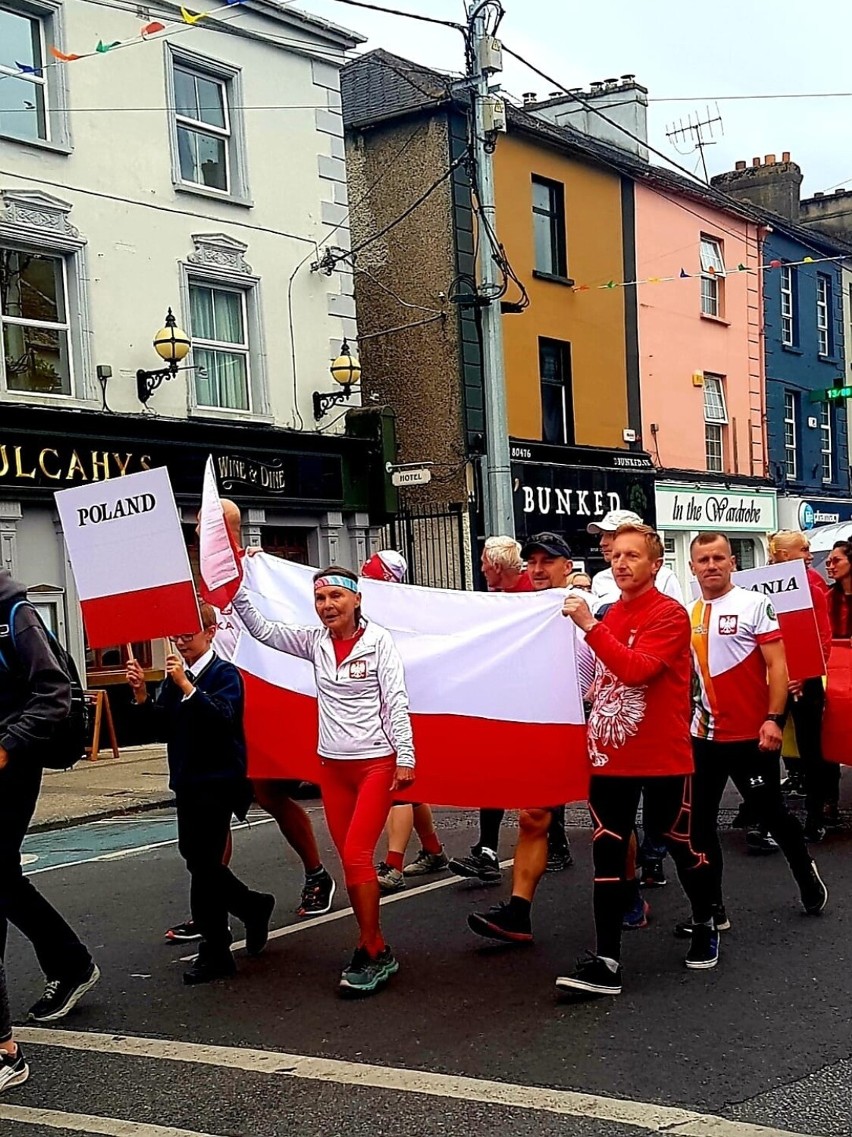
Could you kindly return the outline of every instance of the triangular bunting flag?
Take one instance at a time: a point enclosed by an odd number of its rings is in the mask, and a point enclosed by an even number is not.
[[[182,18],[185,23],[192,26],[207,16],[209,13],[192,13],[182,6],[180,9]]]
[[[57,60],[66,62],[73,61],[80,59],[82,55],[70,53],[65,53],[56,48],[56,47],[52,45],[48,48],[50,52]]]
[[[165,26],[162,22],[154,21],[142,27],[140,33],[143,39],[144,39],[161,31],[165,30]]]
[[[120,45],[121,41],[114,41],[106,45],[102,40],[99,40],[95,50],[99,53],[105,53]]]

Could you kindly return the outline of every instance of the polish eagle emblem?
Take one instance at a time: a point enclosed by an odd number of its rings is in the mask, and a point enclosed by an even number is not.
[[[646,706],[645,687],[628,687],[599,662],[591,693],[592,709],[588,718],[587,733],[591,762],[594,767],[602,767],[608,763],[609,758],[602,748],[619,748],[637,733],[645,714]]]

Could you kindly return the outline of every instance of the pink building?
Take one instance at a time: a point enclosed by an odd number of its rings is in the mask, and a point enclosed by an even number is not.
[[[765,563],[766,534],[776,527],[776,494],[767,477],[760,226],[745,209],[716,207],[720,194],[684,183],[682,192],[672,185],[674,179],[665,173],[664,178],[635,180],[637,278],[677,278],[670,282],[642,284],[637,290],[643,441],[659,469],[656,494],[657,525],[665,537],[667,560],[684,582],[688,579],[688,545],[697,531],[718,528],[730,534],[741,568]],[[743,264],[749,272],[736,271]]]

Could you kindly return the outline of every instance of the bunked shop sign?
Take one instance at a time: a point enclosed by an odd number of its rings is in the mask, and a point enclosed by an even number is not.
[[[655,522],[654,493],[654,470],[649,456],[644,453],[575,447],[555,447],[512,440],[511,449],[516,534],[522,539],[540,531],[555,531],[568,536],[585,533],[588,523],[601,519],[610,510],[625,509],[634,511],[650,524]]]

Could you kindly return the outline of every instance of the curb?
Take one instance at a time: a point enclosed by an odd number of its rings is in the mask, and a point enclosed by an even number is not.
[[[26,832],[30,834],[70,828],[88,823],[131,815],[163,808],[174,804],[174,796],[170,793],[166,798],[132,804],[122,808],[105,809],[88,814],[33,823]]]

